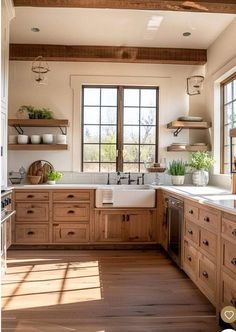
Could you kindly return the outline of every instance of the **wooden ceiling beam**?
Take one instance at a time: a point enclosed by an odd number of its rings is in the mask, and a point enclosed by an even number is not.
[[[53,7],[76,8],[99,8],[122,9],[150,10],[184,11],[197,12],[225,13],[236,14],[236,4],[235,0],[199,0],[201,1],[189,0],[184,1],[178,0],[110,0],[43,0],[14,0],[14,5],[17,6],[44,7]]]
[[[41,54],[47,61],[63,61],[86,62],[109,62],[132,63],[146,63],[169,64],[200,65],[206,64],[207,58],[207,51],[203,49],[193,49],[171,48],[160,48],[138,47],[125,47],[103,46],[76,46],[50,45],[28,44],[10,44],[10,60],[27,61],[31,61]]]

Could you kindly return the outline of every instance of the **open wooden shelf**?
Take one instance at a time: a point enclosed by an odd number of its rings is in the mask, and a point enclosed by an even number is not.
[[[8,121],[8,125],[11,126],[16,127],[14,126],[27,127],[68,127],[69,125],[69,123],[67,119],[9,119]]]
[[[66,150],[68,149],[68,145],[66,144],[8,144],[8,149],[11,150],[23,150],[27,151],[28,149],[29,151],[36,150]]]
[[[203,146],[201,146],[186,145],[185,149],[181,148],[177,146],[169,146],[167,147],[167,151],[172,152],[189,152],[206,151],[210,151],[210,147],[209,145]]]
[[[183,121],[179,121],[175,120],[177,121],[173,121],[167,124],[167,128],[170,129],[179,129],[177,128],[186,129],[207,129],[211,127],[212,126],[211,122],[195,122]]]

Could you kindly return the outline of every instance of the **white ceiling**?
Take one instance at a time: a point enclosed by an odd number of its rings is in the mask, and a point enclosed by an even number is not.
[[[232,21],[236,15],[182,12],[150,11],[100,9],[38,8],[16,7],[16,18],[11,22],[11,43],[57,44],[66,45],[90,45],[123,46],[164,47],[195,48],[207,48]],[[40,32],[35,33],[31,31],[32,26],[40,28]],[[191,37],[183,37],[182,33],[188,31],[192,33]]]

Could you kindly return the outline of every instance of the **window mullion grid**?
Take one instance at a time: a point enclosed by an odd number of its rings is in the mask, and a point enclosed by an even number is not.
[[[99,105],[100,103],[99,108],[99,173],[101,170],[101,102],[102,102],[101,100],[102,88],[100,88],[100,98]]]
[[[138,157],[138,170],[140,173],[140,147],[141,139],[140,141],[141,133],[141,119],[140,121],[141,117],[141,89],[139,89],[139,141],[138,152],[139,150]]]
[[[118,152],[117,161],[117,171],[123,171],[123,122],[124,102],[124,88],[120,86],[118,88],[118,98],[117,117],[117,148]]]

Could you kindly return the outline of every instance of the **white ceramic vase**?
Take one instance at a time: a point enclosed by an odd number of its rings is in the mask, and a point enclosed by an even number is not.
[[[173,186],[174,185],[183,185],[184,183],[185,176],[183,175],[173,176],[172,174],[171,178]]]
[[[192,177],[193,184],[196,186],[206,186],[208,184],[209,180],[209,172],[205,170],[196,170],[198,171],[194,171]]]
[[[49,180],[46,182],[50,185],[55,185],[56,183],[56,181],[50,180]]]

